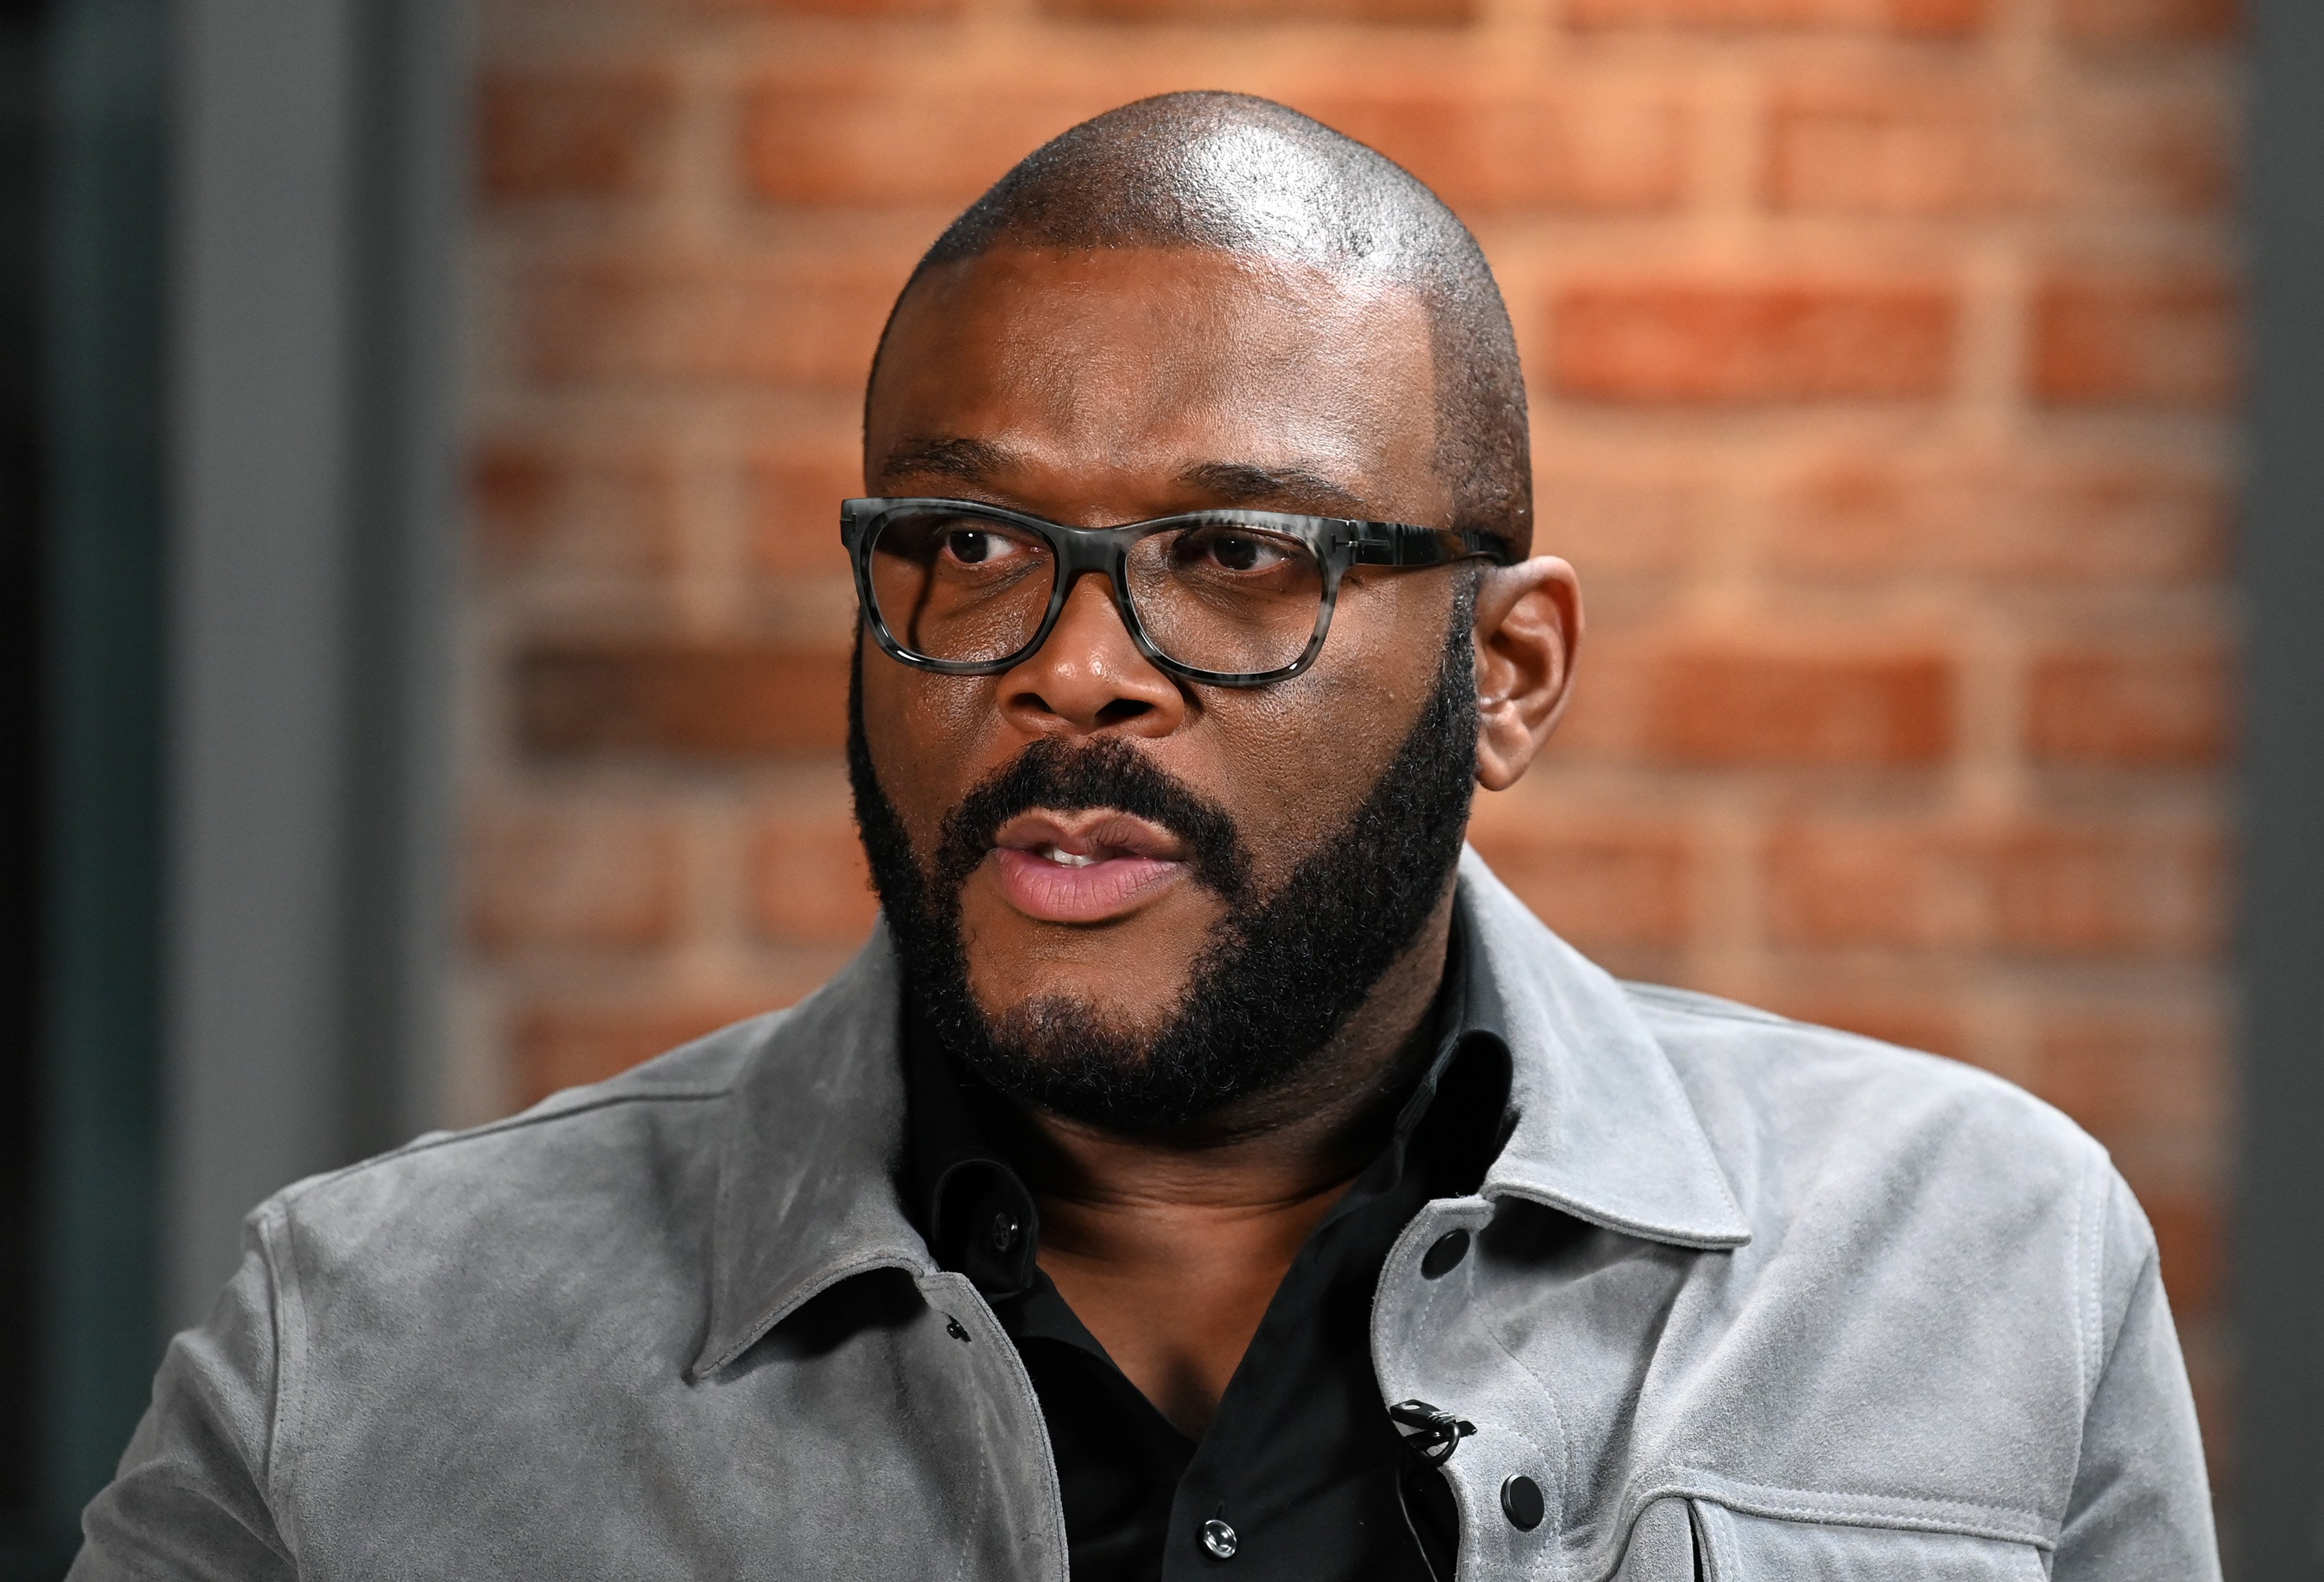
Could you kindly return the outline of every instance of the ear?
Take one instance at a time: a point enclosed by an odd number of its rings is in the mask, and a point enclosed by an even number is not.
[[[1475,619],[1476,681],[1480,722],[1477,780],[1487,790],[1506,790],[1522,777],[1554,731],[1569,698],[1574,661],[1583,628],[1578,580],[1568,562],[1543,556],[1515,566],[1489,568],[1478,586]]]

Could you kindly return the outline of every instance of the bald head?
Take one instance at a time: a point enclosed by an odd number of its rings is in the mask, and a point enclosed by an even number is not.
[[[1434,359],[1434,463],[1452,502],[1453,526],[1499,536],[1517,556],[1527,553],[1532,531],[1529,447],[1522,378],[1508,314],[1483,255],[1465,226],[1427,188],[1384,156],[1281,105],[1248,96],[1207,92],[1168,95],[1128,105],[1075,126],[1029,154],[956,219],[922,259],[899,303],[929,273],[1006,248],[1058,251],[1189,247],[1296,263],[1411,292],[1423,306]]]

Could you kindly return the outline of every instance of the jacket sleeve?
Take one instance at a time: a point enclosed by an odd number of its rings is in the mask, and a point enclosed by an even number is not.
[[[280,1382],[279,1295],[268,1251],[268,1211],[263,1209],[244,1229],[244,1259],[204,1325],[174,1338],[155,1379],[152,1401],[116,1470],[116,1476],[83,1513],[84,1544],[68,1581],[271,1582],[297,1576],[295,1562],[275,1521],[269,1495]]]
[[[2153,1234],[2127,1187],[2109,1167],[2099,1216],[2103,1230],[2099,1290],[2100,1358],[2085,1417],[2077,1476],[2054,1559],[2052,1582],[2217,1582],[2220,1570],[2206,1467],[2183,1358],[2161,1279]]]

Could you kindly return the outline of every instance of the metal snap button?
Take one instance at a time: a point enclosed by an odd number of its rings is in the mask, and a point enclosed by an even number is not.
[[[1016,1217],[1005,1208],[995,1212],[989,1229],[991,1244],[996,1252],[1006,1254],[1016,1246],[1022,1228]]]
[[[946,1333],[954,1339],[965,1343],[970,1341],[972,1338],[967,1330],[956,1318],[947,1315],[945,1325]]]
[[[1520,1474],[1511,1476],[1505,1481],[1500,1489],[1500,1502],[1505,1514],[1511,1524],[1521,1531],[1530,1531],[1540,1523],[1545,1513],[1545,1502],[1539,1485],[1528,1476]]]
[[[1200,1531],[1201,1542],[1204,1550],[1213,1558],[1220,1560],[1231,1559],[1238,1552],[1239,1541],[1235,1531],[1224,1521],[1214,1518],[1205,1522]]]
[[[1428,1248],[1422,1260],[1421,1272],[1425,1278],[1434,1280],[1441,1277],[1459,1264],[1464,1256],[1470,1243],[1470,1233],[1464,1229],[1455,1229],[1440,1237]]]

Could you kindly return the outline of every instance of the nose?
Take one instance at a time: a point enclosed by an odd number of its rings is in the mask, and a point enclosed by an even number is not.
[[[1077,578],[1046,642],[1000,678],[1000,705],[1005,717],[1020,730],[1033,735],[1088,734],[1111,729],[1148,736],[1167,735],[1184,721],[1186,699],[1178,684],[1139,652],[1114,603],[1110,579],[1092,572]]]

